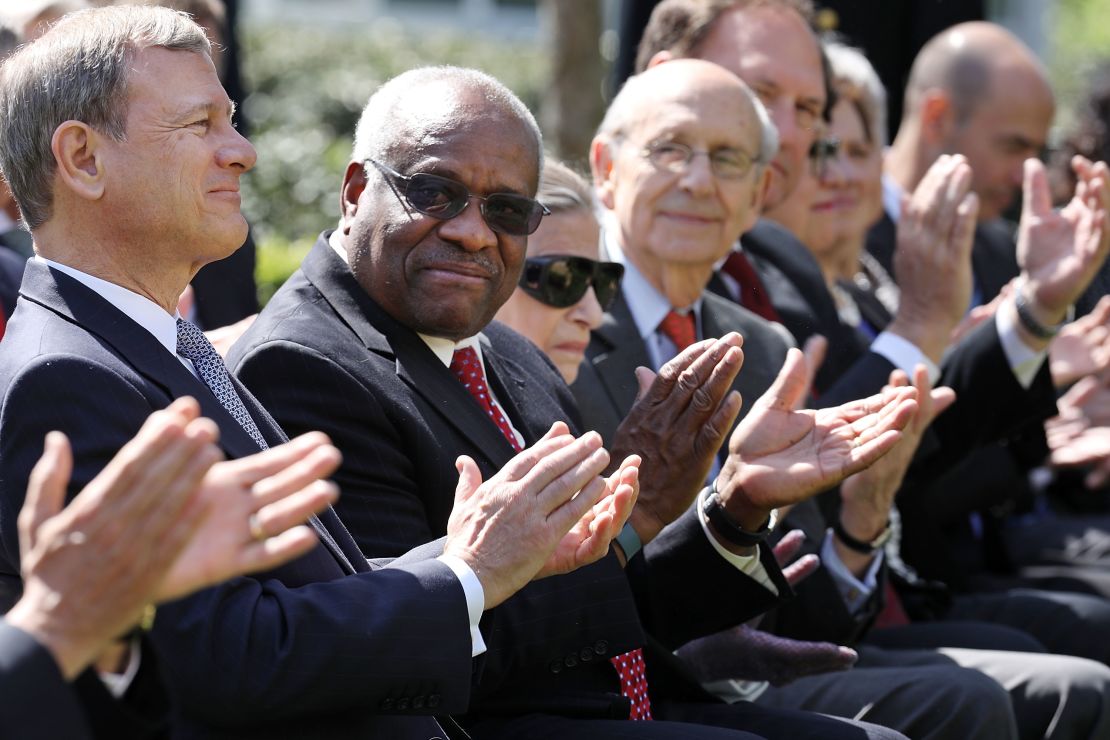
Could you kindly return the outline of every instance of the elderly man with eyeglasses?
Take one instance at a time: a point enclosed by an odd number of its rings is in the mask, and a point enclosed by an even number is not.
[[[339,228],[326,233],[228,356],[234,371],[288,428],[324,428],[345,455],[336,479],[345,492],[340,515],[368,557],[390,555],[432,541],[455,526],[452,508],[480,480],[511,479],[524,473],[508,463],[516,450],[535,447],[553,425],[580,428],[573,398],[554,368],[531,343],[490,319],[519,284],[527,239],[547,209],[535,200],[543,154],[538,126],[523,104],[499,82],[475,70],[428,68],[407,72],[380,87],[364,109],[340,192]],[[875,459],[893,444],[914,406],[914,391],[890,394],[819,417],[784,415],[813,431],[799,442],[772,424],[749,431],[746,461],[736,458],[719,486],[721,499],[742,504],[750,538],[729,557],[691,504],[740,404],[727,391],[742,359],[737,335],[692,347],[661,373],[645,403],[672,415],[653,426],[685,431],[682,446],[642,448],[645,466],[638,500],[616,550],[590,567],[529,584],[515,597],[485,614],[480,627],[487,648],[465,724],[475,738],[522,737],[739,738],[768,733],[828,737],[859,734],[859,727],[807,714],[756,710],[716,703],[669,667],[671,649],[693,637],[735,624],[769,607],[791,591],[768,548],[760,545],[770,510],[784,497],[803,497]],[[624,441],[609,483],[630,475],[638,448]],[[715,589],[689,588],[691,567],[711,578]],[[786,473],[789,463],[800,463],[801,475]],[[421,639],[422,625],[413,623],[413,639]]]

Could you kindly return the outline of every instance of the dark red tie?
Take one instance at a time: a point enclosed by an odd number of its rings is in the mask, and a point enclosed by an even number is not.
[[[484,370],[474,347],[466,347],[454,351],[450,368],[463,385],[478,402],[505,437],[515,451],[520,452],[522,448],[501,408],[494,404],[485,378]]]
[[[681,314],[671,310],[664,318],[659,327],[659,331],[663,332],[675,345],[680,353],[696,341],[695,317],[693,312]]]
[[[638,648],[627,653],[613,657],[610,661],[617,671],[620,678],[622,694],[631,701],[630,720],[652,720],[651,707],[648,692],[648,684],[646,676],[646,666],[643,656],[642,648]]]
[[[899,595],[893,585],[892,581],[887,578],[884,593],[884,607],[875,620],[874,628],[880,628],[904,626],[910,624],[910,620],[905,610]]]
[[[6,329],[6,319],[5,312],[2,305],[0,308],[0,339],[2,339]]]
[[[733,250],[730,254],[721,269],[735,280],[740,286],[740,304],[754,313],[770,321],[780,322],[779,316],[762,281],[754,267],[745,255],[741,252]]]

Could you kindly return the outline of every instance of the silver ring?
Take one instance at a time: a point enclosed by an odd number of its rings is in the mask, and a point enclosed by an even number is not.
[[[267,539],[267,536],[263,529],[257,513],[252,513],[248,520],[250,534],[253,540],[258,541],[263,541]]]

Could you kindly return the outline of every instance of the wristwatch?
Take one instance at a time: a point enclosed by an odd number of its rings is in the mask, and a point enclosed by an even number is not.
[[[714,486],[705,500],[702,511],[717,533],[730,543],[742,547],[754,547],[765,541],[777,522],[777,511],[773,510],[766,521],[760,529],[754,532],[749,531],[740,526],[725,508],[716,491]]]
[[[889,520],[878,536],[868,542],[856,539],[846,532],[838,518],[834,523],[833,529],[836,536],[848,548],[859,553],[870,555],[884,546],[892,536],[892,529]]]
[[[1068,322],[1067,318],[1060,324],[1047,326],[1041,323],[1033,314],[1030,308],[1030,300],[1025,294],[1024,289],[1020,287],[1015,291],[1014,304],[1019,321],[1028,332],[1039,339],[1052,340]]]

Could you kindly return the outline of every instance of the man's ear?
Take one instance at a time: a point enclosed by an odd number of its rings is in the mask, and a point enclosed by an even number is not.
[[[647,65],[648,69],[669,61],[674,58],[672,52],[668,50],[660,50],[652,56]]]
[[[752,189],[750,201],[750,209],[744,223],[742,233],[745,233],[753,227],[762,214],[763,203],[769,190],[772,174],[769,166],[763,166],[760,169],[757,181]]]
[[[360,162],[351,161],[347,166],[340,192],[340,209],[341,213],[340,226],[341,233],[348,234],[353,220],[357,213],[359,200],[367,184],[366,167]]]
[[[599,137],[593,140],[590,147],[590,163],[595,191],[599,202],[607,209],[611,211],[614,207],[613,183],[615,163],[612,156],[611,143]]]
[[[63,185],[79,197],[89,200],[98,200],[103,196],[106,186],[107,163],[109,159],[104,137],[94,129],[81,121],[69,120],[59,125],[55,130],[51,140],[51,148],[56,164],[56,175]]]
[[[920,107],[920,117],[921,135],[923,142],[932,148],[942,147],[944,142],[948,140],[955,126],[955,115],[950,96],[942,90],[929,90],[924,93]]]

